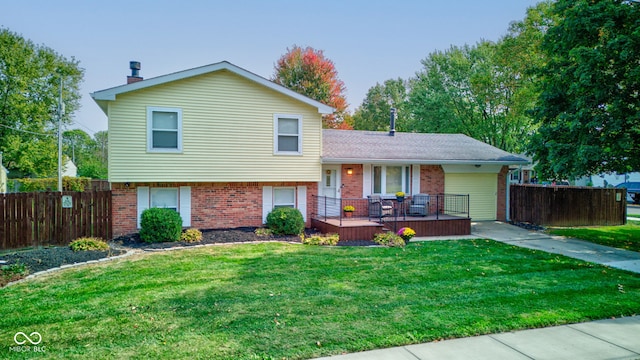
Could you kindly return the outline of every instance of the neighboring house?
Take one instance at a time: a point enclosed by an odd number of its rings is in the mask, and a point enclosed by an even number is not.
[[[299,208],[309,226],[316,196],[363,198],[373,193],[389,195],[400,189],[408,193],[449,193],[470,194],[470,216],[477,220],[505,220],[508,165],[527,164],[526,160],[462,135],[398,133],[322,130],[322,115],[332,113],[334,109],[290,90],[227,62],[214,64],[145,80],[138,76],[139,64],[132,63],[133,72],[126,85],[95,92],[91,95],[108,117],[109,151],[109,180],[112,186],[114,235],[137,232],[142,211],[150,207],[168,207],[180,212],[184,225],[204,229],[262,225],[270,211],[278,205]]]
[[[528,161],[528,164],[522,164],[515,168],[511,168],[510,175],[510,184],[525,184],[538,183],[534,168],[536,164],[533,161],[531,157],[526,156],[523,154],[518,154],[517,156],[524,159]]]
[[[74,162],[70,159],[66,158],[63,167],[62,177],[77,177],[77,167]]]

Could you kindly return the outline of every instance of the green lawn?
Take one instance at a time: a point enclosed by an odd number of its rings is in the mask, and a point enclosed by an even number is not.
[[[569,228],[564,228],[550,229],[549,233],[573,238],[585,240],[599,244],[632,251],[640,252],[640,222],[633,221],[629,221],[626,225],[618,226],[589,227]]]
[[[187,250],[146,254],[102,264],[70,269],[45,277],[0,289],[0,357],[51,359],[95,358],[106,359],[138,358],[181,359],[299,359],[457,337],[631,315],[640,312],[640,276],[555,255],[518,248],[487,240],[415,242],[406,248],[320,247],[274,243],[218,246]],[[9,351],[17,331],[41,333],[46,352],[21,354]]]

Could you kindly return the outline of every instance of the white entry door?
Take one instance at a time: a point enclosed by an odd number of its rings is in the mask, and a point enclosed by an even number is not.
[[[326,166],[322,168],[322,180],[319,189],[318,213],[323,216],[339,216],[341,210],[340,207],[340,197],[341,191],[339,167]]]

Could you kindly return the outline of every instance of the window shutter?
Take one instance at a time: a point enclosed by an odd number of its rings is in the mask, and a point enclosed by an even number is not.
[[[272,196],[273,188],[272,186],[264,186],[263,189],[263,223],[266,223],[267,217],[267,216],[271,211],[273,207],[273,200]]]
[[[298,186],[297,191],[297,206],[298,210],[302,213],[303,218],[306,223],[307,220],[307,196],[306,198],[307,191],[307,187],[305,186]]]
[[[372,187],[371,183],[372,179],[372,168],[371,164],[364,164],[363,167],[363,198],[365,198],[370,195],[371,195]]]
[[[149,208],[149,187],[137,187],[137,228],[141,228],[141,215],[143,211]]]
[[[411,190],[411,194],[416,194],[421,193],[420,188],[420,167],[422,167],[418,164],[419,165],[412,165],[412,173]]]
[[[191,227],[191,187],[187,186],[181,186],[179,189],[179,212],[182,218],[183,223],[183,227]]]

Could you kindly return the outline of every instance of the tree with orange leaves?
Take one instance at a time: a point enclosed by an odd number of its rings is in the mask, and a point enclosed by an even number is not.
[[[325,57],[322,51],[308,47],[304,48],[294,45],[292,49],[287,49],[287,53],[278,60],[272,80],[277,83],[301,94],[335,108],[334,114],[323,116],[323,127],[328,128],[351,128],[345,119],[347,104],[344,94],[345,85],[339,78],[333,62]]]

